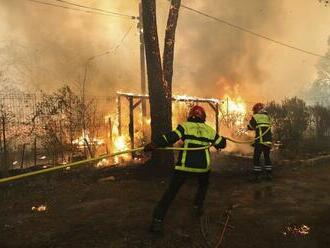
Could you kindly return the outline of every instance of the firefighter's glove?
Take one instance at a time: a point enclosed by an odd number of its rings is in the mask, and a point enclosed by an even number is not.
[[[227,144],[227,138],[222,136],[221,135],[222,139],[220,145],[220,149],[218,150],[222,151],[220,150],[226,148]]]
[[[147,143],[149,144],[145,145],[144,150],[144,152],[150,152],[156,149],[158,147],[153,143]]]
[[[225,148],[227,144],[227,140],[225,136],[224,138],[222,135],[222,139],[221,142],[217,145],[215,147],[218,151],[222,151],[220,150]]]

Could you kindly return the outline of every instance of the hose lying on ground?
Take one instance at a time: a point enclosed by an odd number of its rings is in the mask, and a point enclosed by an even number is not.
[[[94,162],[107,158],[129,153],[133,153],[138,151],[142,151],[145,147],[138,147],[140,148],[131,149],[117,152],[110,154],[105,155],[95,158],[88,159],[75,162],[68,164],[63,165],[59,165],[54,167],[44,169],[25,173],[5,178],[0,179],[0,184],[3,183],[12,181],[32,176],[46,173],[70,167],[77,167],[83,165],[87,163]],[[211,145],[207,146],[193,148],[175,147],[156,148],[162,150],[168,150],[191,151],[195,151],[208,149],[212,146]],[[253,140],[247,141],[238,141],[231,138],[225,137],[228,140],[235,143],[242,144],[251,144],[255,142],[255,140],[263,136],[271,129],[269,128],[257,138]]]

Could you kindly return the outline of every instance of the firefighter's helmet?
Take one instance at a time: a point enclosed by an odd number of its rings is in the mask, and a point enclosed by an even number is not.
[[[264,108],[266,106],[264,104],[259,102],[260,103],[256,103],[253,107],[252,110],[255,115],[257,113]]]
[[[205,122],[206,118],[206,113],[203,107],[197,105],[193,106],[190,110],[188,115],[188,119],[198,119],[204,122]]]

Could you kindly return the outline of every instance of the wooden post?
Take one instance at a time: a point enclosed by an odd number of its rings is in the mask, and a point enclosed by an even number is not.
[[[33,148],[34,152],[34,166],[38,165],[37,164],[37,139],[35,136],[34,141],[34,150]]]
[[[215,114],[216,122],[216,132],[219,133],[219,103],[216,103],[215,106],[215,110],[216,116]]]
[[[110,143],[109,141],[110,147],[111,148],[113,144],[113,139],[112,128],[112,124],[111,117],[109,117],[108,120],[109,135],[109,139]]]
[[[142,95],[146,95],[146,86],[145,67],[145,48],[143,32],[143,21],[142,8],[142,4],[140,1],[139,6],[139,21],[138,25],[140,37],[140,66],[141,86],[141,91]],[[146,117],[146,99],[142,98],[142,127],[143,137],[145,140],[145,129],[146,123],[145,125]]]
[[[24,157],[25,153],[26,143],[24,143],[22,149],[21,161],[21,165],[20,168],[23,169],[24,163]]]
[[[134,149],[134,104],[133,99],[134,101],[133,97],[128,97],[129,103],[129,132],[131,147],[131,149]]]
[[[122,130],[121,117],[121,97],[119,94],[117,97],[117,106],[118,122],[118,131],[120,137],[122,132],[121,128]]]
[[[94,156],[91,149],[90,145],[87,139],[85,137],[84,140],[85,148],[87,145],[87,149],[89,154],[91,158],[94,158]],[[86,156],[87,158],[87,153]]]

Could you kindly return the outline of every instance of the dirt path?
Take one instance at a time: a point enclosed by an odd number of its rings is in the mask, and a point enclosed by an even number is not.
[[[0,218],[0,247],[144,247],[207,247],[200,231],[200,221],[191,216],[192,199],[195,191],[194,182],[188,182],[179,193],[166,219],[165,236],[160,239],[152,236],[147,232],[153,207],[167,186],[168,177],[155,177],[151,175],[136,176],[141,171],[129,170],[108,170],[101,172],[88,169],[82,169],[74,172],[65,172],[45,177],[40,177],[1,187]],[[286,167],[276,171],[273,183],[250,184],[246,180],[247,164],[224,160],[220,164],[227,164],[218,170],[219,165],[215,164],[215,170],[221,172],[212,174],[212,180],[206,203],[206,215],[208,219],[208,241],[213,243],[221,227],[222,216],[226,209],[233,204],[238,205],[232,212],[230,223],[235,228],[227,232],[222,247],[234,248],[299,247],[314,248],[330,247],[330,216],[328,212],[330,205],[330,166],[298,167]],[[285,228],[294,225],[298,227],[305,225],[311,228],[308,235],[294,235]],[[32,206],[46,205],[47,210],[40,212],[31,210]]]

